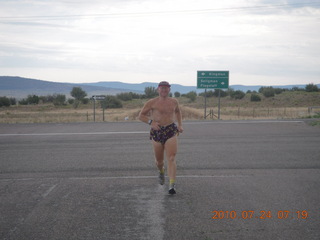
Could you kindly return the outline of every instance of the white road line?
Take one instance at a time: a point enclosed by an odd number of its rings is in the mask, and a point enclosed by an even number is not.
[[[108,135],[127,134],[146,134],[150,132],[146,131],[130,131],[132,132],[126,131],[128,132],[95,132],[77,133],[30,133],[18,134],[20,133],[12,134],[0,134],[0,137],[17,136],[57,136],[62,135],[60,136],[71,135]]]
[[[219,121],[201,122],[186,122],[183,124],[188,125],[205,124],[250,124],[255,123],[253,124],[260,123],[303,123],[303,121],[295,120],[252,120],[244,121],[238,120],[240,121]]]
[[[148,131],[116,131],[112,132],[94,132],[66,133],[6,133],[0,134],[0,137],[21,136],[66,136],[71,135],[69,136],[76,135],[107,135],[128,134],[147,134],[150,132]],[[184,122],[185,125],[210,124],[244,124],[275,123],[303,123],[303,121],[295,120],[256,120],[250,121],[251,120],[247,121],[207,121],[201,122],[203,121],[195,122]]]
[[[47,197],[50,193],[57,185],[56,183],[55,185],[51,186],[42,196],[43,198]]]
[[[120,179],[150,179],[157,178],[157,176],[107,176],[104,176],[100,177],[66,177],[68,178],[61,177],[61,179],[76,180],[99,180]],[[177,178],[230,178],[249,177],[253,175],[178,175]],[[59,179],[57,178],[48,177],[40,178],[42,177],[37,178],[33,178],[31,177],[29,178],[6,178],[0,179],[0,181],[13,181],[11,180],[18,181],[28,181],[32,180],[51,179]],[[52,191],[55,186],[50,190],[49,188],[50,191]]]
[[[91,180],[116,179],[147,179],[158,178],[155,176],[119,176],[115,177],[71,177],[67,179],[74,180],[88,180],[93,179]],[[235,177],[246,177],[249,175],[181,175],[179,176],[175,176],[178,178],[226,178],[230,177],[234,178]]]

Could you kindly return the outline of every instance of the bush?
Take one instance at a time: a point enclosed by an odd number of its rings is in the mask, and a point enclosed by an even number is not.
[[[104,108],[122,108],[123,106],[121,102],[117,97],[108,95],[109,96],[106,96],[105,100],[102,100],[101,103],[101,107]]]
[[[127,92],[123,93],[120,93],[116,95],[117,98],[123,101],[131,101],[133,99],[140,99],[142,96],[143,95],[139,94],[131,92]]]
[[[201,96],[209,98],[214,96],[214,92],[211,90],[209,91],[203,92],[198,95]]]
[[[225,91],[220,89],[214,89],[214,91],[211,90],[206,92],[206,93],[204,92],[199,94],[199,96],[201,96],[205,97],[205,96],[209,98],[210,97],[218,97],[219,95],[219,90],[220,92],[220,97],[225,97],[229,94]]]
[[[275,89],[272,87],[262,87],[259,89],[259,93],[262,93],[265,97],[269,98],[267,97],[274,97],[275,95]]]
[[[218,89],[215,89],[214,94],[215,97],[218,97],[219,95],[219,90],[220,92],[220,97],[226,97],[227,96],[227,92],[223,90],[219,89],[221,90]]]
[[[83,100],[82,98],[82,102],[81,100],[82,104],[86,104],[85,105],[89,103],[90,99],[88,98],[84,98]]]
[[[128,93],[120,93],[116,95],[117,98],[123,101],[131,101],[133,98],[131,93],[130,92]]]
[[[6,97],[0,97],[0,107],[9,107],[11,104],[10,99]]]
[[[180,92],[175,92],[174,95],[177,99],[178,98],[181,96]]]
[[[66,96],[62,94],[56,94],[58,95],[53,95],[53,103],[56,107],[57,106],[65,105],[66,100]]]
[[[185,93],[185,97],[189,98],[191,102],[194,102],[196,100],[197,94],[195,91],[192,91],[190,92],[186,94]]]
[[[67,102],[72,105],[73,105],[75,101],[76,100],[69,98]]]
[[[294,87],[290,90],[293,91],[305,91],[305,89],[304,88]]]
[[[36,95],[27,95],[29,96],[25,99],[20,100],[19,103],[19,104],[24,105],[35,104],[33,105],[39,104],[40,98]]]
[[[45,96],[41,96],[39,98],[41,99],[39,100],[43,102],[41,103],[53,103],[54,101],[54,97],[55,99],[54,95],[49,95]]]
[[[318,92],[319,90],[318,86],[312,83],[311,83],[307,85],[306,86],[306,92]]]
[[[274,88],[275,94],[280,94],[288,89],[276,88]]]
[[[145,92],[146,99],[147,98],[153,98],[158,96],[159,95],[157,89],[154,87],[146,87],[144,92]]]
[[[251,94],[251,99],[249,99],[253,102],[257,102],[261,101],[261,97],[257,94]]]
[[[39,96],[35,95],[28,95],[27,100],[28,104],[38,104],[40,100]]]
[[[236,99],[242,99],[245,95],[246,94],[242,91],[238,90],[236,91],[234,91],[230,92],[230,97]]]
[[[28,105],[28,103],[27,99],[23,98],[25,99],[21,99],[18,103],[21,105]]]
[[[16,105],[17,102],[15,98],[10,98],[10,105]]]
[[[73,87],[72,91],[70,92],[71,96],[75,98],[76,100],[80,101],[86,97],[87,95],[87,94],[84,90],[83,91],[81,87]]]

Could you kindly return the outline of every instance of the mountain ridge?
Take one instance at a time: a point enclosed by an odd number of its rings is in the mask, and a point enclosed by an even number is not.
[[[80,87],[87,92],[89,98],[91,95],[115,95],[122,92],[133,92],[143,94],[145,87],[157,87],[157,83],[152,82],[134,83],[127,83],[115,81],[109,81],[111,82],[104,81],[92,83],[68,83],[52,82],[44,80],[35,79],[16,76],[0,76],[0,96],[5,96],[9,97],[22,98],[26,97],[31,94],[34,94],[40,96],[58,94],[64,94],[70,97],[70,93],[73,87]],[[197,89],[196,86],[186,86],[178,84],[171,84],[171,92],[179,92],[182,94],[192,91],[199,93],[204,91],[204,89]],[[258,85],[254,86],[240,85],[233,85],[229,86],[235,90],[240,90],[245,92],[249,90],[252,91],[258,91],[262,87],[271,85]],[[294,87],[304,88],[307,85],[299,84],[294,85],[271,86],[277,88],[285,88],[290,89]],[[315,84],[319,87],[320,87],[320,84]]]

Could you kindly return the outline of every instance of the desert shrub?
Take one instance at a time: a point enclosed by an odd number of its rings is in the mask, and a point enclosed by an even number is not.
[[[143,96],[141,94],[130,92],[126,92],[124,93],[120,93],[116,95],[117,98],[123,101],[130,101],[134,99],[139,99]]]
[[[194,102],[196,100],[197,94],[195,91],[192,91],[184,95],[186,97],[191,101],[189,102]]]
[[[158,88],[152,87],[146,87],[144,93],[145,91],[145,97],[148,98],[153,98],[158,96],[159,95],[157,89]]]
[[[306,92],[318,92],[319,90],[318,86],[312,83],[311,83],[307,85],[306,86]]]
[[[39,103],[40,99],[39,96],[35,95],[28,95],[28,97],[23,99],[19,101],[19,104],[23,105],[27,105],[31,104],[35,105]]]
[[[272,87],[262,87],[259,89],[259,93],[262,93],[265,97],[269,98],[267,97],[274,97],[275,95],[275,89]]]
[[[66,100],[66,96],[62,94],[56,94],[58,95],[53,95],[53,103],[56,107],[57,106],[65,105]]]
[[[242,91],[238,90],[237,91],[233,91],[230,93],[230,97],[236,99],[242,99],[245,95],[246,94]]]
[[[6,97],[0,97],[0,107],[7,107],[11,105],[10,99]]]
[[[251,94],[251,96],[250,100],[253,102],[257,102],[261,101],[261,97],[257,94]]]
[[[107,95],[105,99],[101,101],[101,107],[104,108],[122,108],[123,106],[121,102],[117,97],[109,95]]]
[[[174,92],[174,96],[177,98],[179,98],[181,96],[180,92]]]

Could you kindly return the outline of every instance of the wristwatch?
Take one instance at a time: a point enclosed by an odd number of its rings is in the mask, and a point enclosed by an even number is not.
[[[150,126],[153,121],[151,118],[148,122],[148,123]]]

